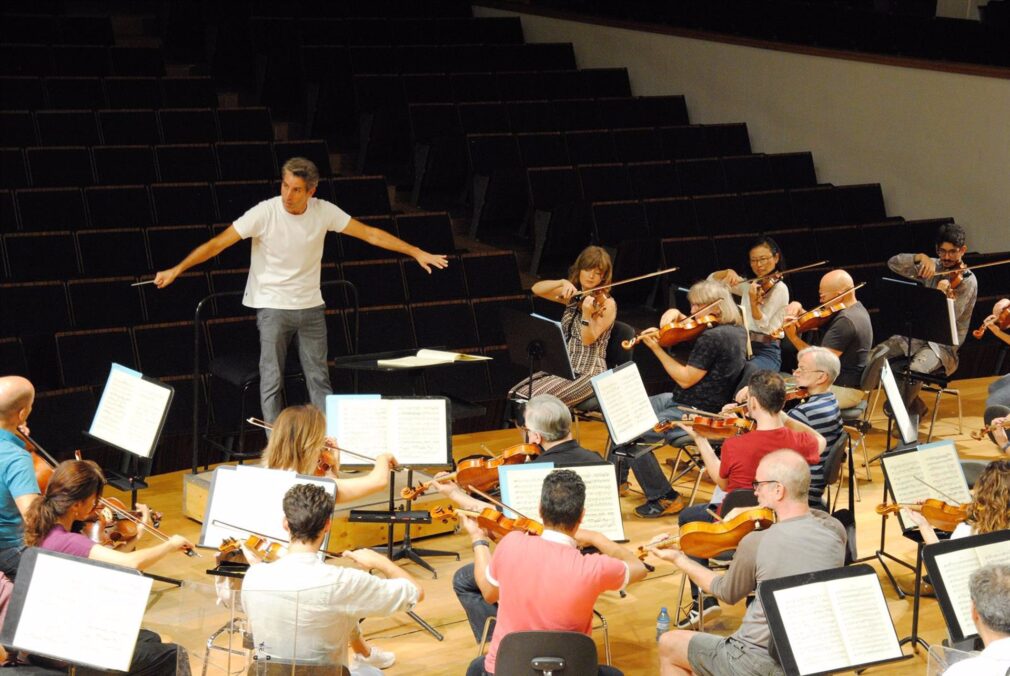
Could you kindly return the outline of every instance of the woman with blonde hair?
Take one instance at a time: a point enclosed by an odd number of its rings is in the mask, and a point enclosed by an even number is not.
[[[1010,529],[1010,460],[997,460],[989,463],[979,476],[973,487],[973,502],[967,507],[967,520],[959,524],[950,535],[952,539]],[[924,544],[933,544],[939,541],[934,529],[920,512],[909,510],[910,518],[919,528]]]

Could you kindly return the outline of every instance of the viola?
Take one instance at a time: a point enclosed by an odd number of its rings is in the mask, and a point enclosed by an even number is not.
[[[881,515],[885,515],[898,512],[902,508],[920,512],[933,527],[945,531],[953,531],[957,525],[967,520],[971,504],[952,505],[941,500],[930,498],[920,503],[881,504],[876,507],[876,512]]]
[[[971,334],[977,339],[981,339],[985,333],[987,328],[994,326],[1003,331],[1010,330],[1010,305],[1006,306],[999,315],[991,315],[985,319],[981,325]]]
[[[648,546],[663,550],[676,545],[687,555],[702,558],[712,558],[722,553],[736,549],[743,537],[753,531],[769,528],[775,521],[775,514],[770,508],[756,507],[744,511],[732,518],[714,523],[704,522],[689,522],[680,527],[679,534]],[[643,559],[649,554],[647,546],[640,546],[637,551],[639,558]]]
[[[459,462],[455,471],[438,480],[454,480],[465,490],[476,489],[485,491],[492,489],[498,485],[498,468],[504,465],[521,464],[540,454],[540,447],[536,445],[523,443],[508,448],[498,456],[473,458]],[[422,483],[415,487],[404,487],[401,491],[401,498],[408,500],[414,500],[425,492],[431,485],[431,481]]]
[[[460,509],[454,510],[458,514],[462,514],[474,518],[480,527],[488,533],[493,539],[497,540],[514,531],[525,533],[531,535],[542,535],[544,529],[543,525],[538,522],[523,516],[518,516],[514,519],[506,517],[504,513],[489,507],[483,509],[479,512]]]
[[[716,314],[707,314],[721,302],[717,299],[689,317],[668,323],[659,328],[650,328],[643,331],[631,339],[622,341],[622,347],[627,350],[631,349],[646,336],[655,335],[660,345],[665,348],[692,340],[706,330],[719,324],[719,319]]]
[[[971,432],[970,435],[973,440],[982,440],[987,435],[992,433],[997,429],[1010,429],[1010,416],[1009,418],[1004,419],[1002,423],[998,424],[993,423],[982,428]]]
[[[841,300],[846,295],[863,287],[866,283],[862,283],[841,293],[828,301],[813,309],[805,312],[793,318],[787,318],[781,327],[772,331],[769,335],[780,340],[785,336],[785,327],[795,324],[797,334],[818,329],[828,322],[834,315],[847,308],[847,304]]]
[[[697,414],[687,414],[680,420],[662,421],[652,428],[655,433],[664,433],[674,428],[678,423],[691,426],[697,434],[706,438],[719,439],[725,439],[751,431],[755,428],[756,422],[749,418],[733,416],[708,416]]]
[[[824,265],[829,262],[826,260],[822,260],[817,262],[801,266],[779,271],[777,270],[761,276],[745,280],[743,283],[757,283],[758,301],[759,303],[763,302],[765,295],[773,289],[775,285],[783,279],[784,275],[809,269]]]
[[[54,470],[54,465],[41,454],[38,446],[24,430],[20,425],[16,430],[16,435],[24,442],[26,451],[31,455],[36,478],[41,494],[45,492]]]
[[[336,470],[338,466],[334,452],[341,452],[374,464],[376,459],[347,449],[341,448],[327,438],[324,443],[324,448],[321,452],[316,468],[314,471],[314,476],[323,476]],[[255,417],[250,417],[245,421],[254,426],[270,431],[273,429],[273,425]],[[390,469],[394,471],[400,471],[403,469],[399,465],[395,465],[395,458],[394,463]]]
[[[785,396],[784,402],[797,401],[801,401],[806,399],[810,396],[806,387],[794,387],[787,388]],[[748,405],[744,403],[730,408],[724,409],[721,413],[726,414],[747,415],[748,411]]]
[[[261,562],[273,562],[287,553],[287,548],[282,544],[257,534],[250,534],[243,542],[231,537],[225,538],[219,546],[217,556],[219,561],[234,561],[242,551],[243,546],[256,555]]]

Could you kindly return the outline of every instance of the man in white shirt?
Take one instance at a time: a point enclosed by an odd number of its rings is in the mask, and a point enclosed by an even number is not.
[[[264,419],[271,423],[283,408],[282,383],[288,347],[293,337],[298,336],[300,360],[311,401],[321,410],[325,410],[325,395],[332,393],[327,364],[327,344],[324,305],[320,288],[321,265],[325,236],[328,231],[350,235],[376,246],[412,257],[430,274],[432,267],[445,268],[448,262],[444,255],[428,253],[380,229],[365,225],[329,202],[314,197],[320,178],[315,164],[305,158],[291,158],[283,165],[281,194],[254,206],[218,235],[196,248],[174,267],[157,273],[153,283],[159,288],[166,287],[185,271],[210,259],[242,239],[252,238],[250,269],[242,304],[256,309],[261,348],[259,367],[261,401]]]
[[[1006,676],[1010,671],[1010,564],[990,564],[979,569],[971,575],[969,585],[972,604],[971,616],[985,647],[979,655],[956,663],[944,672],[945,676]]]
[[[365,570],[377,570],[382,577],[348,567],[327,565],[317,555],[326,534],[330,530],[333,500],[320,485],[298,484],[287,491],[284,498],[285,527],[291,539],[287,554],[275,562],[254,564],[247,572],[242,585],[242,601],[248,616],[257,655],[261,658],[307,665],[346,666],[349,636],[361,617],[384,616],[412,609],[423,597],[423,590],[415,579],[384,556],[368,549],[345,552],[344,556]],[[361,676],[378,672],[364,666],[351,672]]]

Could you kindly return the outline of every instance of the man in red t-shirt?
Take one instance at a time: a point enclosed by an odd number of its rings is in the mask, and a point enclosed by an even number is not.
[[[755,420],[755,430],[725,440],[719,458],[706,438],[695,433],[691,426],[682,426],[691,436],[702,457],[706,471],[717,487],[710,504],[693,505],[680,512],[679,525],[694,521],[713,522],[710,509],[718,509],[725,494],[737,490],[751,491],[758,465],[763,457],[777,450],[788,449],[796,451],[811,465],[817,464],[826,446],[826,440],[811,427],[785,414],[782,410],[785,400],[785,383],[778,373],[763,370],[755,373],[749,380],[747,391],[747,403],[748,415]],[[697,588],[692,582],[692,596],[695,600],[688,615],[678,621],[678,629],[688,629],[697,625],[702,613],[707,620],[713,619],[720,611],[717,599],[708,596],[705,608],[699,608],[697,602]],[[707,564],[707,560],[695,558],[701,564]]]
[[[573,470],[553,470],[543,482],[539,512],[545,529],[541,537],[512,532],[504,537],[491,556],[487,534],[473,520],[461,515],[460,520],[471,536],[475,555],[474,574],[486,602],[498,604],[497,623],[488,654],[472,661],[466,676],[494,675],[498,648],[503,637],[511,632],[546,630],[590,633],[595,601],[604,590],[620,590],[629,584],[646,578],[646,569],[634,553],[612,542],[600,533],[578,529],[584,516],[585,483]],[[601,553],[582,555],[578,546],[593,546]],[[599,670],[600,675],[620,674],[617,670],[602,665]]]

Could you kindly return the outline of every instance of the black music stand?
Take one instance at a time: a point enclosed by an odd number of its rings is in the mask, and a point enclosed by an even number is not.
[[[567,349],[565,337],[559,323],[539,315],[525,313],[508,308],[502,308],[500,316],[503,324],[511,362],[517,365],[527,365],[529,373],[529,381],[526,400],[532,399],[533,377],[535,373],[541,371],[571,380],[576,378]]]

